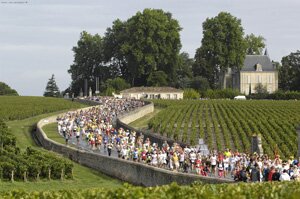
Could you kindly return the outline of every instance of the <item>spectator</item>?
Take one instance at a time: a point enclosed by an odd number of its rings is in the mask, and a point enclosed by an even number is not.
[[[282,181],[290,181],[290,176],[288,174],[286,169],[285,168],[280,176],[279,180]]]
[[[268,174],[268,181],[272,181],[273,180],[273,176],[276,171],[275,172],[275,168],[273,165],[270,169],[269,173]]]
[[[254,167],[251,169],[250,178],[251,181],[254,182],[259,182],[261,178],[260,176],[260,172],[259,167],[257,163],[255,163]]]
[[[272,181],[279,181],[280,177],[279,169],[277,168],[275,168],[275,171],[273,175],[272,176]]]

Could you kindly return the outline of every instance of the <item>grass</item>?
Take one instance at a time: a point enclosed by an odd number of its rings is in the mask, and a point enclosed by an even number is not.
[[[57,129],[57,123],[52,123],[45,125],[43,128],[43,129],[46,134],[48,138],[56,142],[63,144],[65,144],[65,140],[62,136],[58,134]]]
[[[38,121],[44,118],[57,114],[64,112],[65,111],[58,111],[60,112],[49,113],[36,116],[28,118],[21,120],[17,120],[5,122],[13,135],[16,136],[17,142],[18,147],[22,150],[26,149],[29,145],[30,146],[34,148],[41,148],[39,147],[38,147],[32,138],[31,133],[34,126]]]
[[[26,182],[21,181],[9,182],[4,181],[0,182],[0,196],[2,192],[13,191],[13,190],[36,191],[47,191],[70,190],[75,190],[89,188],[103,188],[114,189],[122,187],[122,182],[118,180],[109,177],[96,171],[80,165],[81,164],[74,163],[74,180],[64,180],[62,181],[58,180],[46,181],[48,180],[43,180],[35,182],[34,181]]]
[[[151,118],[152,118],[162,110],[164,109],[162,108],[158,108],[156,107],[153,112],[146,115],[141,118],[138,119],[130,123],[129,126],[131,126],[137,129],[143,129],[148,128],[148,123]]]
[[[64,189],[71,190],[87,188],[96,188],[100,187],[111,188],[116,188],[121,187],[123,183],[120,181],[109,177],[99,172],[89,168],[79,165],[81,164],[74,163],[74,180],[63,180],[65,181],[55,180],[49,181],[27,182],[18,181],[11,183],[13,182],[0,181],[0,192],[15,190],[36,191],[56,190],[60,190]],[[63,110],[59,112],[51,113],[40,115],[22,120],[11,121],[7,122],[12,134],[16,136],[17,140],[17,144],[21,150],[25,150],[29,146],[36,149],[50,152],[36,145],[34,141],[31,136],[31,131],[33,127],[40,119],[64,112]],[[59,140],[59,137],[55,138],[54,132],[50,130],[50,137],[54,138],[55,141]],[[50,125],[48,128],[52,129],[56,126]]]

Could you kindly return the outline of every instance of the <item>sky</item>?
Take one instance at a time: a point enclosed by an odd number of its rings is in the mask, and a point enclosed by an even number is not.
[[[190,57],[194,57],[196,49],[200,47],[202,36],[202,23],[208,18],[214,17],[221,11],[229,12],[234,16],[241,19],[245,34],[252,34],[264,36],[270,58],[275,61],[281,61],[282,57],[300,49],[300,0],[294,0],[96,0],[18,0],[0,0],[0,80],[18,91],[19,95],[30,96],[42,96],[49,78],[54,73],[59,90],[64,90],[69,86],[71,79],[67,71],[73,62],[73,56],[72,47],[76,45],[82,30],[94,34],[98,33],[103,36],[107,28],[112,26],[112,22],[117,19],[125,20],[146,8],[162,9],[173,14],[173,18],[177,19],[182,28],[181,35],[182,51],[189,53]]]

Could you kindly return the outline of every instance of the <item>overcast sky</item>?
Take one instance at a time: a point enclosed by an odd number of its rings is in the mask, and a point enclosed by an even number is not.
[[[134,15],[137,11],[141,11],[145,8],[159,8],[172,13],[174,18],[178,20],[180,25],[183,29],[181,33],[182,51],[188,52],[190,57],[194,57],[195,50],[200,47],[202,36],[202,24],[206,18],[215,16],[222,11],[226,11],[241,19],[246,34],[262,35],[266,40],[268,50],[271,60],[280,61],[283,56],[300,49],[300,0],[294,0],[178,0],[81,0],[73,1],[61,0],[38,1],[30,0],[0,0],[0,80],[8,84],[22,95],[42,96],[48,80],[54,73],[60,90],[66,89],[71,81],[70,76],[67,72],[73,61],[73,54],[71,50],[78,40],[80,33],[84,30],[90,33],[103,35],[107,27],[110,27],[115,19],[125,20]]]

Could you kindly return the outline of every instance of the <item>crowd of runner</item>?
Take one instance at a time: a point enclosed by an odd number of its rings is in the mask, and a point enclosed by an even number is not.
[[[236,181],[252,182],[273,181],[286,181],[293,180],[300,181],[300,164],[299,160],[293,157],[286,158],[288,160],[283,160],[277,155],[272,159],[266,155],[260,156],[257,153],[251,154],[242,153],[228,149],[221,152],[212,149],[209,155],[204,155],[195,147],[186,146],[182,147],[178,144],[174,143],[170,146],[166,141],[160,146],[156,143],[152,143],[149,138],[144,139],[143,135],[137,136],[137,132],[126,130],[122,128],[117,129],[112,126],[112,122],[119,114],[144,105],[144,102],[136,100],[107,98],[94,98],[95,101],[99,101],[100,105],[89,109],[75,112],[69,112],[62,116],[57,118],[58,122],[58,130],[65,139],[67,145],[71,137],[76,137],[77,146],[81,142],[85,142],[91,151],[97,152],[101,151],[106,153],[111,156],[113,150],[117,155],[117,157],[124,159],[143,163],[157,167],[172,170],[178,172],[193,173],[198,175],[225,178],[230,178]]]

